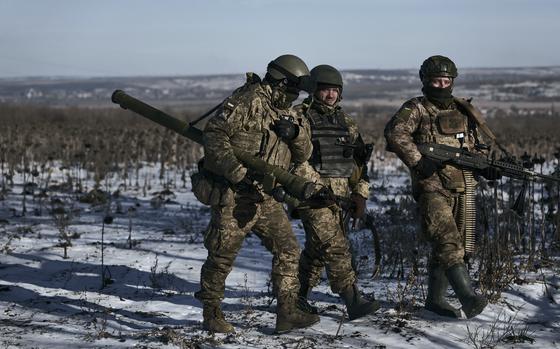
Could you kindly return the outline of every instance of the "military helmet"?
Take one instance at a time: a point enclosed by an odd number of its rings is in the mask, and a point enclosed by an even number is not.
[[[278,57],[269,63],[267,67],[267,71],[271,76],[273,78],[277,80],[285,79],[285,78],[293,82],[299,82],[299,78],[305,76],[309,76],[310,72],[305,62],[298,57],[290,54],[286,54]]]
[[[316,84],[322,84],[338,86],[342,89],[343,85],[343,81],[341,73],[335,68],[329,65],[323,64],[324,65],[319,65],[313,68],[310,73],[311,77]]]
[[[419,73],[420,78],[422,81],[426,81],[432,78],[437,77],[445,77],[456,78],[458,75],[457,69],[455,64],[452,60],[447,57],[439,55],[435,55],[428,58],[424,61],[420,68]]]

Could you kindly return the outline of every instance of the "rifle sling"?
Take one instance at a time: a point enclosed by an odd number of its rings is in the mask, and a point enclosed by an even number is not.
[[[464,109],[467,111],[468,115],[472,117],[475,122],[480,128],[482,132],[494,142],[496,142],[496,137],[493,133],[489,128],[484,120],[482,113],[469,102],[466,99],[454,97],[454,101]]]

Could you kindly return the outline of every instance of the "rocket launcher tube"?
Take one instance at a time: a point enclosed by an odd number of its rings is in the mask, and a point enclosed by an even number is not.
[[[301,200],[306,200],[314,194],[316,190],[314,182],[310,182],[303,178],[292,174],[278,166],[272,165],[261,159],[245,151],[234,148],[233,150],[236,157],[246,166],[268,178],[272,177],[273,181],[265,187],[265,191],[270,192],[277,184],[281,184],[289,194]],[[165,113],[127,94],[121,90],[115,90],[111,97],[112,102],[118,104],[124,109],[130,110],[154,122],[172,130],[187,138],[203,146],[203,132],[199,129],[187,123]]]

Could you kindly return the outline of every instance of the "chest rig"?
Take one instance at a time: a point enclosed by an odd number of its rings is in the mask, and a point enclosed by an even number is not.
[[[311,135],[313,146],[313,152],[309,162],[322,177],[329,177],[348,178],[352,175],[354,163],[352,146],[348,127],[343,122],[343,118],[340,111],[336,110],[328,114],[323,114],[312,108],[310,108],[307,113],[308,118],[311,125]]]
[[[416,132],[415,137],[416,142],[420,144],[427,143],[432,143],[443,144],[455,147],[469,146],[472,140],[469,139],[470,133],[468,116],[462,113],[457,109],[440,110],[427,101],[423,101],[421,105],[424,110],[420,126]]]

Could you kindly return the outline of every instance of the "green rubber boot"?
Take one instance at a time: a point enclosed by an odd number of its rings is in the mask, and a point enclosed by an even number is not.
[[[448,286],[448,281],[444,270],[439,266],[430,266],[428,270],[428,292],[425,305],[425,309],[435,313],[441,316],[456,318],[460,318],[460,310],[453,307],[445,300],[445,296]]]
[[[446,275],[459,300],[462,305],[462,309],[467,318],[471,318],[481,313],[486,306],[488,302],[486,298],[475,293],[472,287],[470,277],[465,265],[463,263],[459,263],[446,270]]]

